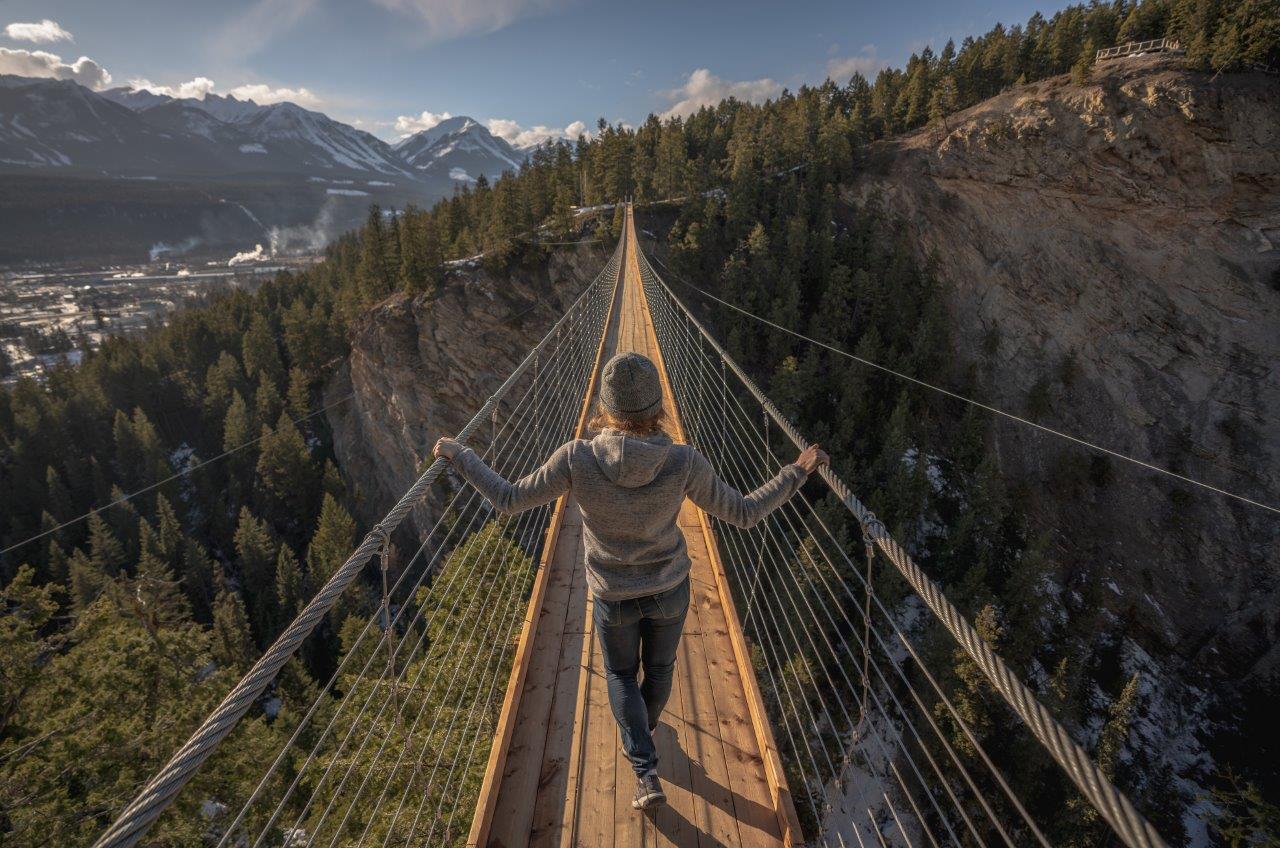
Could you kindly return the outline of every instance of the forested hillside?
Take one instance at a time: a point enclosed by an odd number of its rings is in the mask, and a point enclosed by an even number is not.
[[[493,271],[546,260],[542,240],[615,237],[621,217],[605,211],[594,229],[573,211],[634,196],[660,242],[650,245],[676,278],[696,281],[742,307],[908,374],[947,378],[958,392],[985,397],[978,364],[958,361],[935,267],[915,259],[901,227],[872,202],[855,209],[840,203],[838,187],[857,175],[868,143],[945,117],[1015,84],[1066,72],[1087,80],[1095,47],[1166,34],[1183,40],[1190,67],[1227,72],[1280,61],[1276,2],[1120,1],[1079,6],[914,56],[905,68],[804,88],[761,106],[729,100],[684,119],[650,119],[634,130],[601,122],[592,137],[540,148],[522,170],[463,191],[430,210],[372,211],[365,228],[334,243],[319,266],[210,301],[142,338],[116,339],[40,383],[24,382],[0,394],[0,575],[5,605],[0,631],[0,840],[16,846],[89,844],[348,554],[358,536],[353,495],[335,464],[320,393],[346,354],[351,320],[396,290],[429,301],[451,279],[446,260],[477,256]],[[711,311],[715,331],[805,432],[828,448],[837,467],[901,539],[931,515],[953,529],[918,546],[923,565],[1064,721],[1088,740],[1099,763],[1174,842],[1200,825],[1159,761],[1138,756],[1129,745],[1138,687],[1103,649],[1044,625],[1059,567],[1022,512],[1018,481],[1002,478],[989,448],[989,419],[977,410],[860,369],[732,314]],[[253,750],[277,750],[342,654],[344,626],[374,613],[370,587],[347,597],[280,680],[152,834],[163,845],[198,845],[225,824],[217,804],[247,796],[261,770]],[[951,670],[943,682],[988,749],[1022,769],[1011,773],[1056,845],[1111,845],[1106,828],[1043,759],[1018,756],[1030,746],[979,675],[938,633],[927,633],[934,666]],[[1252,760],[1221,765],[1204,818],[1218,845],[1262,845],[1279,814],[1258,789],[1276,773]],[[1087,460],[1086,477],[1103,481],[1116,472],[1106,461]],[[1100,619],[1072,623],[1090,633],[1108,626]],[[945,491],[931,482],[932,468],[946,468]]]

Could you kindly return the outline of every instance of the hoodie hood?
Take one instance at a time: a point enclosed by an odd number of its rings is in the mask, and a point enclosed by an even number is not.
[[[613,428],[605,428],[590,443],[593,454],[604,475],[613,483],[626,488],[637,488],[652,482],[664,465],[672,444],[671,438],[666,433],[658,433],[645,438],[631,436]]]

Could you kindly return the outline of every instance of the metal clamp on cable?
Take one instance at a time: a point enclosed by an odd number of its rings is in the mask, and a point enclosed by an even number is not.
[[[381,549],[385,554],[390,544],[390,535],[384,524],[380,522],[369,531],[367,538],[377,540]]]

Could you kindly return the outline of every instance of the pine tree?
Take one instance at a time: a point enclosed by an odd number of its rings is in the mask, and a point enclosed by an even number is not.
[[[244,336],[242,347],[242,354],[246,375],[261,382],[263,376],[277,386],[284,382],[284,369],[280,358],[275,335],[268,319],[259,312],[251,318],[249,327]]]
[[[287,394],[287,407],[290,417],[296,420],[303,419],[310,413],[311,399],[310,383],[304,371],[297,367],[293,367],[289,373],[289,382]]]
[[[1071,78],[1073,83],[1077,85],[1086,85],[1092,77],[1092,69],[1095,59],[1097,50],[1092,40],[1087,40],[1084,44],[1075,63],[1071,68]]]
[[[255,518],[248,508],[242,508],[234,538],[241,588],[248,600],[249,616],[259,643],[266,644],[274,634],[275,612],[275,576],[274,569],[277,558],[277,544],[266,524]]]
[[[195,618],[200,621],[210,621],[215,595],[215,577],[214,564],[204,547],[194,540],[189,538],[184,540],[182,551],[181,574],[184,587],[190,600]]]
[[[264,375],[260,379],[254,400],[255,419],[264,423],[276,421],[284,408],[284,402],[274,381]]]
[[[325,493],[316,530],[309,544],[307,555],[308,574],[313,586],[321,587],[346,560],[352,552],[356,528],[354,520],[332,495]]]
[[[68,560],[68,595],[75,611],[82,612],[98,598],[109,581],[109,577],[94,564],[91,558],[80,549],[75,549]]]
[[[61,475],[52,465],[46,467],[46,477],[45,481],[46,493],[45,508],[56,521],[65,521],[73,518],[74,508],[71,494],[63,483]]]
[[[239,392],[234,391],[223,424],[223,431],[222,450],[229,451],[238,448],[252,440],[254,436],[254,419],[249,410],[248,406]]]
[[[211,421],[220,421],[225,415],[233,394],[243,385],[244,377],[239,361],[230,351],[222,350],[218,359],[206,372],[203,408]]]
[[[280,544],[276,565],[276,592],[279,617],[277,632],[294,619],[304,600],[304,589],[302,575],[297,558],[287,544]]]
[[[282,532],[296,534],[308,525],[314,512],[317,477],[306,443],[286,413],[281,413],[274,431],[264,428],[257,468],[257,484],[263,511]]]
[[[55,537],[50,537],[46,548],[45,567],[44,576],[47,581],[53,583],[64,583],[68,576],[68,556],[65,550]]]
[[[89,531],[89,559],[97,573],[110,576],[118,574],[128,562],[125,548],[100,513],[92,513],[88,519]]]
[[[35,582],[35,571],[26,564],[19,566],[13,579],[0,592],[0,605],[7,613],[0,617],[0,680],[5,683],[0,689],[0,739],[6,738],[4,732],[15,715],[26,691],[41,678],[46,659],[62,640],[60,636],[47,630],[47,625],[58,611],[54,585],[37,586]]]
[[[365,303],[378,301],[390,294],[394,287],[394,277],[389,261],[388,240],[381,210],[377,205],[372,205],[365,225],[360,234],[360,256],[356,271],[356,281],[361,297]]]
[[[958,98],[954,79],[948,75],[942,79],[931,95],[929,105],[929,118],[935,125],[940,124],[945,132],[949,132],[949,127],[946,120],[947,116],[957,110]]]
[[[162,494],[158,494],[156,500],[156,538],[157,548],[155,552],[158,558],[172,568],[177,568],[181,559],[184,536],[181,524],[169,500]]]
[[[322,492],[340,502],[346,497],[346,486],[336,466],[331,460],[326,459],[322,475]]]
[[[212,656],[219,665],[242,673],[248,669],[254,660],[256,653],[244,605],[239,595],[224,585],[219,588],[214,604],[212,624]]]

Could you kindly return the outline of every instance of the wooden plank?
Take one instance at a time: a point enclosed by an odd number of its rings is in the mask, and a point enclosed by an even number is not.
[[[567,608],[568,590],[575,571],[575,559],[581,547],[581,527],[566,525],[561,530],[536,633],[530,667],[521,696],[514,730],[487,843],[511,847],[525,844],[531,831],[535,800],[542,769],[557,683]]]
[[[528,844],[540,848],[560,845],[565,827],[566,798],[569,788],[574,736],[578,718],[579,687],[587,680],[583,649],[587,635],[584,628],[585,596],[577,606],[572,592],[569,597],[566,621],[557,654],[559,661],[552,704],[546,731],[542,762],[534,767],[538,780]],[[575,556],[570,588],[583,583],[585,578],[580,540]],[[523,844],[517,840],[510,845]],[[507,785],[504,779],[504,793]]]
[[[585,613],[585,619],[579,664],[580,675],[572,713],[571,747],[563,808],[563,821],[560,846],[572,846],[576,844],[579,818],[579,803],[587,753],[586,739],[589,697],[591,685],[591,666],[593,650],[593,634],[591,602],[588,596]]]
[[[756,677],[722,563],[719,557],[716,541],[705,515],[698,509],[698,515],[726,621],[730,642],[743,686],[758,745],[763,757],[784,845],[800,845],[803,840],[794,806]],[[653,337],[654,359],[664,386],[664,393],[670,398],[674,397],[651,322],[646,321],[646,329]],[[681,441],[687,441],[678,412],[673,400],[670,407],[672,421]],[[643,286],[636,286],[646,317],[650,314]],[[634,223],[628,218],[629,238],[634,239]]]
[[[475,848],[487,844],[499,793],[498,785],[501,781],[513,735],[522,691],[532,657],[537,627],[549,577],[550,561],[556,547],[568,497],[561,497],[557,503],[547,530],[543,552],[526,611],[502,707],[500,712],[467,843],[468,848]],[[592,371],[574,430],[576,437],[584,432],[592,398],[598,381],[623,278],[619,273],[611,297],[611,305],[596,353]],[[632,231],[628,229],[628,237],[633,237]]]
[[[671,697],[660,721],[655,740],[659,756],[659,772],[667,798],[667,804],[650,813],[651,830],[648,834],[654,846],[686,846],[698,848],[698,828],[695,817],[689,762],[685,752],[685,736],[686,725],[683,715],[683,688],[678,673],[674,679]],[[678,656],[677,668],[682,664]],[[683,643],[680,652],[684,652]]]
[[[620,756],[619,735],[609,704],[602,657],[598,649],[592,649],[585,732],[585,755],[580,783],[578,788],[577,829],[574,844],[583,848],[609,848],[614,845],[615,821],[615,790],[616,760]]]
[[[745,845],[778,845],[780,827],[773,799],[751,721],[745,693],[729,643],[727,626],[704,545],[693,545],[691,551],[695,573],[706,578],[694,580],[692,588],[692,602],[697,609],[703,637],[705,667],[702,671],[711,684],[710,691],[715,707],[716,732],[721,740],[741,843]]]
[[[784,846],[803,845],[803,836],[764,704],[763,699],[742,631],[740,620],[733,602],[723,564],[719,557],[715,539],[705,515],[700,512],[703,531],[721,605],[724,612],[730,645],[747,703],[758,747],[761,753]]]
[[[631,803],[635,785],[635,773],[630,760],[621,749],[620,743],[616,748],[614,757],[615,767],[615,783],[613,816],[615,824],[615,845],[619,848],[627,848],[642,845],[646,814],[632,808]]]
[[[714,684],[707,673],[705,637],[701,622],[704,611],[692,593],[688,620],[694,627],[683,637],[687,647],[685,661],[677,667],[683,694],[683,710],[687,728],[685,751],[689,762],[692,793],[700,800],[695,806],[696,822],[704,838],[699,841],[703,845],[741,845],[732,789],[724,748],[720,736],[719,716],[713,691]],[[712,631],[713,638],[720,635]]]

